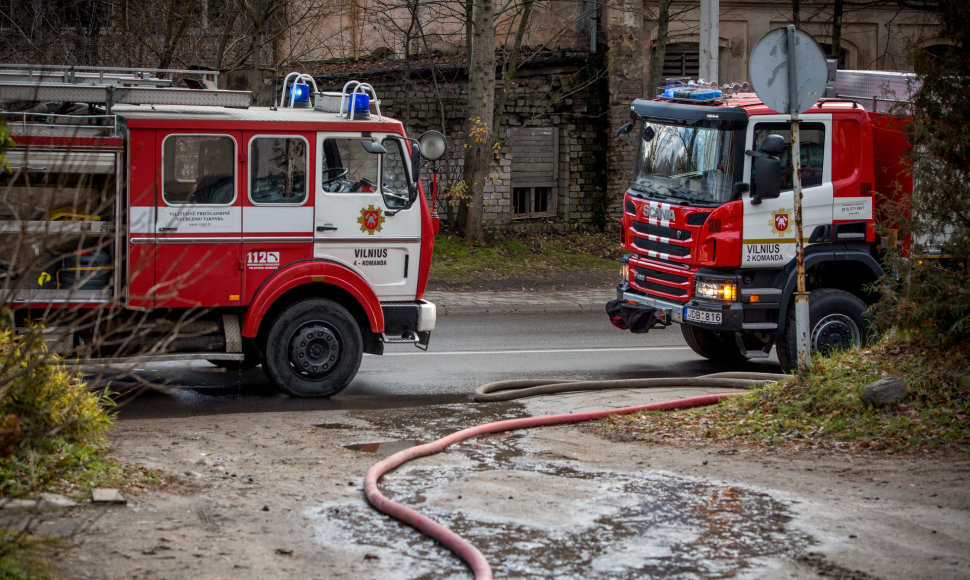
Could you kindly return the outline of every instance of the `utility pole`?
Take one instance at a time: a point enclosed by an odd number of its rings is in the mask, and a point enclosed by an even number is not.
[[[701,0],[700,19],[699,64],[699,77],[709,82],[718,80],[719,20],[719,0]]]

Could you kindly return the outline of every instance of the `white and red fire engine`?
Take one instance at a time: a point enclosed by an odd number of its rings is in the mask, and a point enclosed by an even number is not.
[[[422,145],[407,137],[400,121],[383,116],[373,87],[352,80],[341,93],[319,93],[311,76],[293,73],[286,78],[278,107],[250,107],[250,93],[215,89],[216,75],[208,72],[8,66],[0,69],[0,100],[8,104],[3,117],[16,145],[5,153],[8,165],[0,177],[0,235],[5,236],[3,303],[14,306],[18,322],[52,320],[65,310],[99,312],[72,328],[54,328],[69,353],[110,360],[130,355],[170,360],[197,356],[225,366],[262,364],[269,379],[284,392],[296,396],[329,396],[346,387],[355,376],[364,353],[382,354],[385,343],[412,343],[425,348],[436,319],[435,305],[423,300],[437,222],[429,210],[418,175]],[[439,157],[445,149],[444,136],[430,131],[421,142]],[[200,89],[172,85],[178,74],[195,80]]]
[[[774,344],[783,369],[796,366],[793,295],[796,285],[796,248],[791,151],[791,117],[768,109],[752,92],[730,94],[709,88],[688,86],[666,88],[658,98],[633,101],[630,122],[620,130],[623,134],[640,125],[639,152],[635,176],[623,199],[622,244],[627,251],[617,299],[607,306],[612,323],[637,333],[678,322],[688,344],[700,355],[722,363],[767,356]],[[911,93],[911,74],[838,70],[833,79],[836,98],[823,98],[799,116],[804,254],[810,309],[810,343],[814,353],[863,344],[870,330],[865,311],[874,298],[868,286],[883,274],[879,249],[893,240],[876,235],[876,211],[898,208],[913,187],[903,159],[907,143],[902,129],[907,121],[892,111],[893,106]]]

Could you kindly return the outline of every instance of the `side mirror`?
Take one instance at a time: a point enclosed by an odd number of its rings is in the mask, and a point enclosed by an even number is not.
[[[410,148],[410,155],[412,166],[411,174],[413,175],[413,181],[416,182],[419,180],[421,148],[419,144],[413,141],[408,141]]]
[[[630,121],[632,122],[628,122],[619,128],[616,134],[616,137],[619,137],[623,135],[629,134],[632,130],[634,126],[634,122]]]
[[[365,141],[367,140],[361,142],[363,147],[368,153],[375,154],[386,154],[387,152],[384,146],[379,143],[375,141]]]
[[[786,147],[785,139],[781,136],[776,134],[770,134],[764,138],[759,149],[762,152],[769,155],[776,156],[780,155]]]
[[[762,199],[773,199],[778,198],[780,194],[781,178],[781,164],[779,160],[773,157],[767,156],[755,158],[753,173],[754,191],[751,197],[751,203],[755,205],[760,204]]]
[[[752,172],[753,192],[749,199],[753,205],[759,205],[763,199],[774,199],[780,197],[781,181],[781,163],[777,156],[781,154],[786,147],[785,138],[776,134],[770,134],[763,139],[758,151],[746,150],[745,154],[754,157]]]

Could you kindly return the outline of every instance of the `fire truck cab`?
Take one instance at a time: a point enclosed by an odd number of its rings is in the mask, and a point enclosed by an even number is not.
[[[435,306],[422,299],[429,271],[435,225],[419,179],[421,144],[407,137],[400,121],[381,115],[379,101],[371,86],[353,81],[340,93],[320,93],[309,75],[288,75],[277,107],[249,107],[249,92],[172,87],[164,73],[200,74],[196,71],[90,71],[25,68],[0,70],[0,101],[32,102],[30,109],[3,115],[15,143],[0,181],[4,204],[0,227],[18,249],[5,259],[9,303],[17,307],[18,321],[44,319],[62,309],[103,311],[103,322],[62,329],[62,351],[94,360],[153,355],[155,359],[204,358],[224,367],[262,364],[267,376],[279,389],[293,396],[331,396],[351,383],[365,353],[382,354],[385,342],[406,342],[425,348],[435,325]]]
[[[639,150],[635,176],[623,199],[622,244],[627,251],[617,297],[607,308],[613,324],[637,333],[679,322],[685,340],[700,356],[725,363],[766,356],[774,345],[783,369],[795,368],[796,360],[793,295],[796,284],[796,249],[790,116],[773,112],[751,92],[726,93],[706,87],[672,87],[654,99],[633,101],[630,122],[620,131],[628,133],[639,126]],[[813,351],[822,353],[864,343],[870,330],[865,311],[873,299],[868,286],[883,274],[878,252],[887,239],[876,234],[875,216],[912,190],[912,179],[904,166],[904,120],[888,112],[902,93],[909,94],[909,74],[839,70],[834,81],[837,98],[824,98],[799,116],[804,257],[810,302],[810,339]]]

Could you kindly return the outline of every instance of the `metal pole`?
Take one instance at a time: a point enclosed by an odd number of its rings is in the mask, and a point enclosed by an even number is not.
[[[797,359],[799,373],[807,372],[810,365],[811,354],[809,336],[810,329],[809,312],[809,293],[806,289],[803,235],[800,151],[799,116],[795,69],[795,26],[790,24],[787,28],[787,49],[789,84],[789,99],[791,119],[794,211],[795,215],[797,286],[794,300]]]
[[[699,77],[709,82],[718,80],[719,20],[719,0],[701,0],[700,17],[699,72]]]

